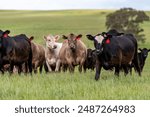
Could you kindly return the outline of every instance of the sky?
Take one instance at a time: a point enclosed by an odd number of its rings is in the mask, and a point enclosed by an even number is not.
[[[9,10],[59,10],[76,9],[118,9],[126,7],[130,7],[134,8],[138,10],[150,10],[150,0],[0,0],[0,9]]]

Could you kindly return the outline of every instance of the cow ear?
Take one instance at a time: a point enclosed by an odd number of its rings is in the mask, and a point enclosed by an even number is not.
[[[89,34],[85,36],[90,40],[94,40],[94,36],[93,36]]]
[[[29,39],[29,41],[32,41],[34,38],[32,35]]]
[[[81,38],[83,36],[80,34],[75,38]]]
[[[55,36],[55,41],[58,41],[60,38],[60,36],[58,35]]]
[[[45,35],[44,38],[45,42],[47,39],[47,37]]]
[[[80,40],[82,36],[81,34],[77,36],[75,40]]]
[[[102,36],[105,37],[107,37],[108,34],[106,32],[102,32]]]
[[[5,30],[7,31],[3,32],[2,37],[8,37],[8,34],[11,32],[9,30]]]
[[[140,47],[138,50],[142,51],[142,49]]]
[[[64,39],[68,39],[68,37],[64,35],[62,35],[63,40]]]
[[[150,49],[147,51],[150,52]]]
[[[5,30],[7,31],[3,32],[9,34],[10,32],[10,30]]]

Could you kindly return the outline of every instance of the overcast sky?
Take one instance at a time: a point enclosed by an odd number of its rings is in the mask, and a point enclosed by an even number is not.
[[[117,9],[125,7],[131,7],[140,10],[150,10],[150,0],[0,0],[0,9],[4,9],[27,10],[54,10],[71,9]]]

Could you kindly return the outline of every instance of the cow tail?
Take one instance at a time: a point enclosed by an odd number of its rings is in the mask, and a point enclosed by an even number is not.
[[[136,71],[138,72],[139,76],[141,76],[141,70],[138,57],[138,46],[136,41],[135,46],[135,50],[133,63]]]
[[[29,71],[32,75],[32,56],[33,56],[32,52],[31,43],[29,41],[30,46],[30,50],[28,60],[28,65]]]

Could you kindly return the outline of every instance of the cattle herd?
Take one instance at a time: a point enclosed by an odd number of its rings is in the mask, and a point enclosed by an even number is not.
[[[21,72],[28,73],[32,74],[32,69],[36,74],[38,69],[41,74],[43,66],[46,72],[65,72],[68,70],[73,73],[77,65],[79,72],[85,71],[88,69],[95,70],[95,80],[98,80],[100,77],[101,68],[104,68],[106,70],[115,70],[115,75],[119,76],[119,72],[122,71],[127,75],[128,73],[132,74],[132,68],[134,68],[135,72],[139,74],[140,76],[150,49],[144,48],[138,48],[137,40],[132,34],[128,34],[120,33],[117,30],[113,29],[107,32],[103,32],[93,36],[91,34],[87,34],[86,37],[93,42],[95,49],[87,48],[86,45],[81,41],[82,35],[69,34],[68,36],[63,35],[62,38],[64,39],[63,43],[58,42],[61,36],[57,35],[56,36],[50,35],[44,36],[43,39],[45,42],[45,47],[41,45],[34,43],[33,40],[34,37],[28,37],[24,34],[13,36],[9,36],[10,31],[8,30],[4,31],[0,30],[0,70],[3,74],[8,71],[11,74],[16,71],[20,74]]]

